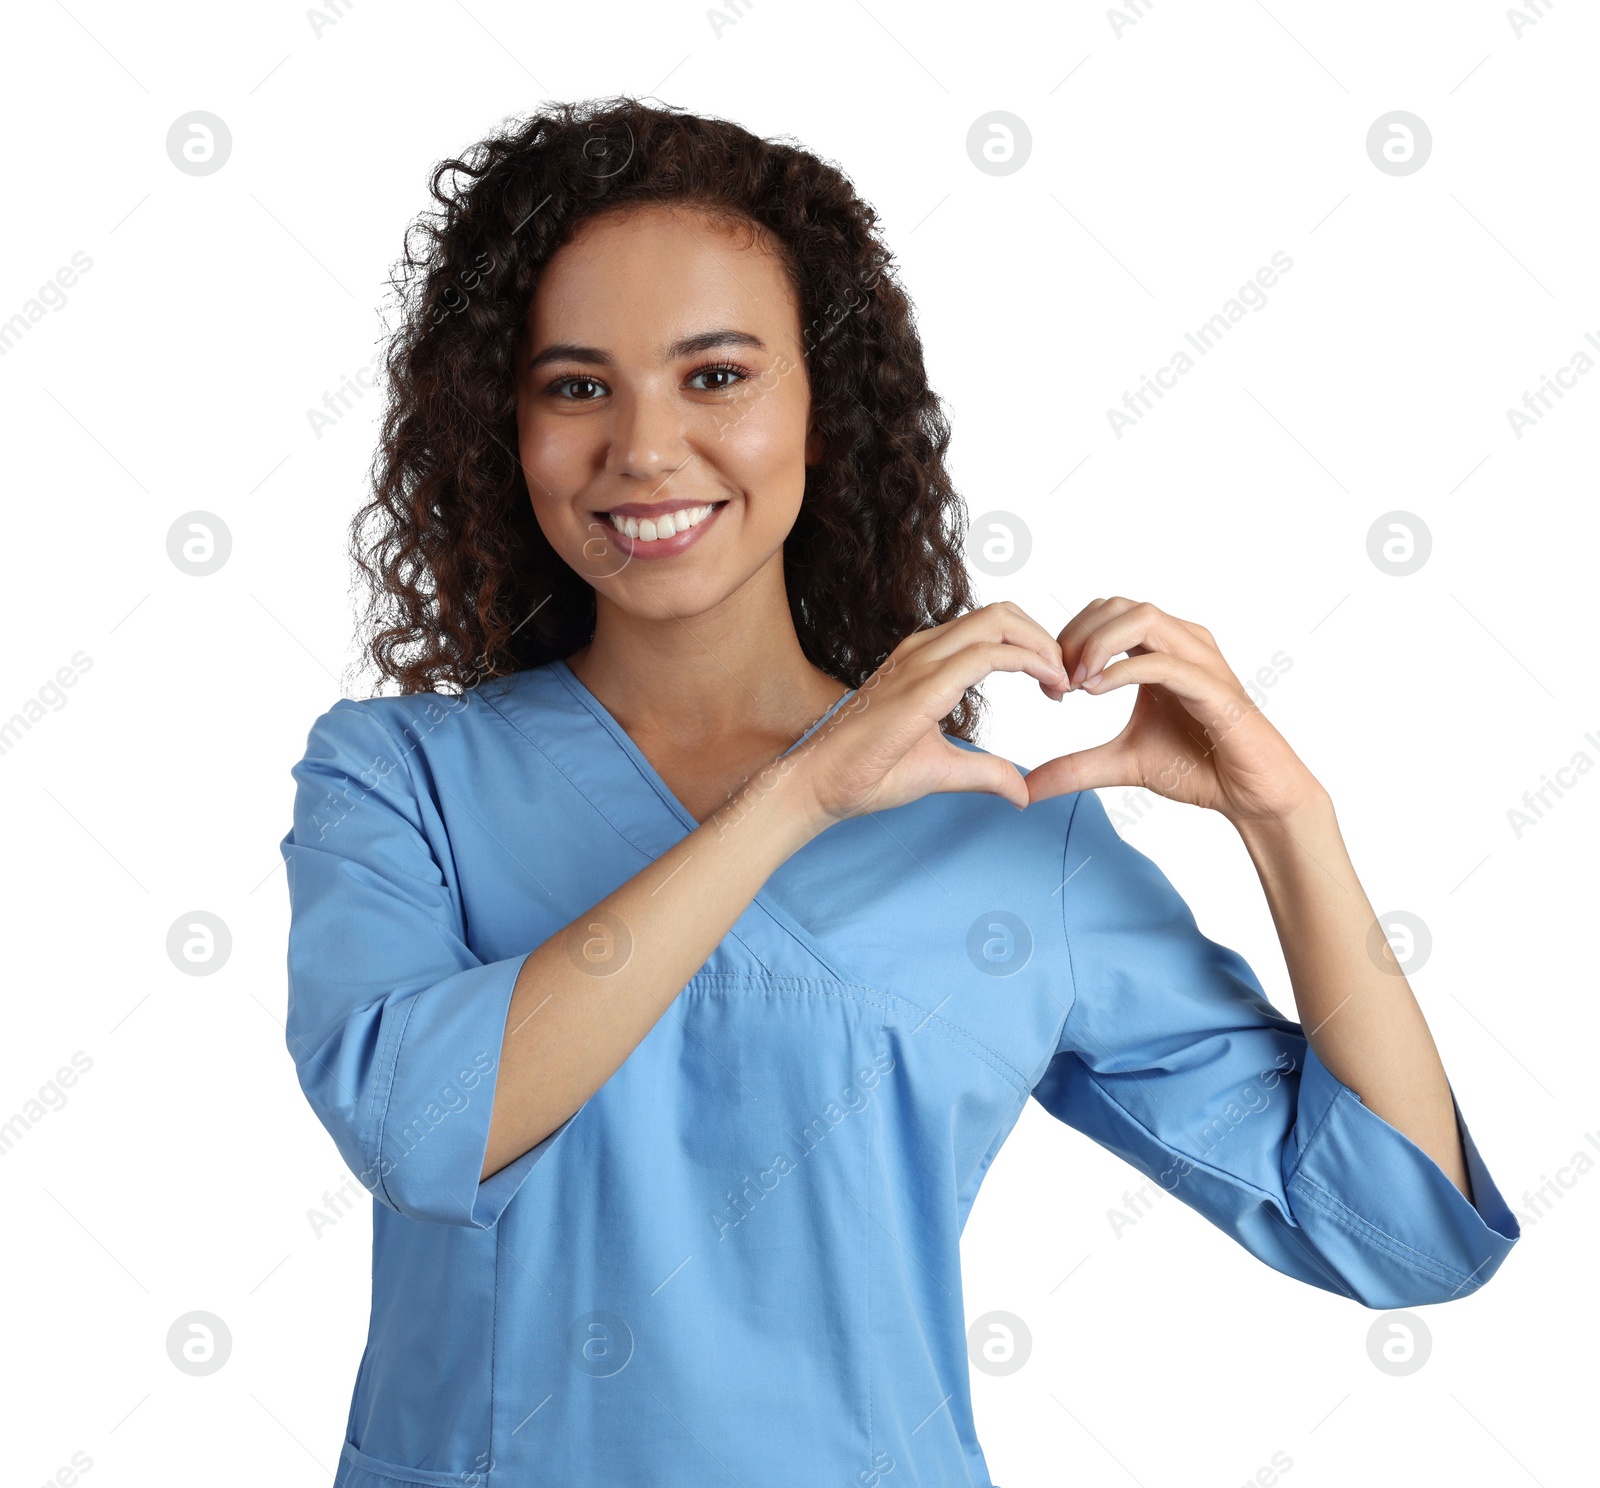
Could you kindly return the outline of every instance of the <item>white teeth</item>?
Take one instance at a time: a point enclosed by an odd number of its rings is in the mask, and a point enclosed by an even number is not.
[[[670,537],[700,523],[714,510],[714,504],[708,504],[671,512],[655,519],[640,519],[608,513],[608,518],[616,528],[636,541],[650,542]]]

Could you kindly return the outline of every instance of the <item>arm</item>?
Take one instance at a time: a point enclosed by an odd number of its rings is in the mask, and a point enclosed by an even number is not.
[[[1064,943],[1060,975],[1071,1001],[1055,1051],[1035,1083],[1034,1095],[1050,1113],[1123,1158],[1267,1264],[1301,1281],[1381,1309],[1446,1302],[1479,1290],[1495,1273],[1521,1233],[1454,1105],[1474,1193],[1471,1203],[1436,1161],[1332,1074],[1300,1025],[1278,1013],[1242,956],[1202,935],[1188,906],[1155,863],[1120,838],[1093,790],[1072,796],[1059,877]]]
[[[1128,727],[1107,744],[1048,762],[1029,776],[1031,799],[1102,785],[1140,784],[1170,798],[1219,811],[1239,830],[1259,875],[1280,937],[1301,1020],[1313,1049],[1332,1074],[1431,1156],[1469,1200],[1472,1193],[1447,1078],[1419,1006],[1395,963],[1345,849],[1329,795],[1246,694],[1205,627],[1166,614],[1153,605],[1117,597],[1088,604],[1059,635],[1063,660],[1075,686],[1095,695],[1133,684],[1139,689]]]
[[[1434,1160],[1469,1201],[1474,1199],[1449,1082],[1419,1005],[1384,942],[1372,953],[1376,916],[1352,866],[1328,795],[1321,791],[1296,812],[1273,822],[1246,822],[1239,827],[1265,891],[1282,946],[1300,1018],[1310,1044],[1330,1072],[1359,1095],[1366,1106],[1406,1136]]]
[[[1079,791],[1072,833],[1095,874],[1085,873],[1069,938],[1080,997],[1063,1028],[1062,1046],[1036,1093],[1053,1112],[1150,1172],[1183,1181],[1180,1195],[1276,1268],[1378,1306],[1445,1300],[1483,1285],[1521,1233],[1467,1132],[1433,1042],[1347,857],[1327,793],[1249,698],[1204,627],[1121,597],[1091,602],[1059,635],[1072,686],[1092,694],[1136,685],[1133,713],[1116,739],[1042,764],[1027,777],[1031,800]],[[1241,959],[1204,939],[1164,876],[1106,826],[1093,787],[1131,784],[1222,813],[1238,830],[1258,870],[1283,946],[1304,1030],[1277,1016]],[[1233,1132],[1237,1100],[1220,1128],[1212,1117],[1234,1085],[1251,1119],[1214,1154],[1211,1131]],[[1282,1083],[1288,1103],[1262,1094]]]
[[[775,869],[827,825],[786,778],[766,790],[757,776],[706,822],[531,953],[522,964],[509,1007],[482,1178],[486,1179],[561,1127],[616,1071],[726,935]]]

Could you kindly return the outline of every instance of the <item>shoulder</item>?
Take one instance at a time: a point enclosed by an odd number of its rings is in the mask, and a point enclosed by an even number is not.
[[[505,726],[499,703],[509,692],[528,685],[532,671],[489,680],[456,694],[431,692],[338,699],[312,720],[307,733],[307,756],[350,755],[359,756],[375,748],[391,753],[408,754],[428,744],[436,745],[454,733]]]

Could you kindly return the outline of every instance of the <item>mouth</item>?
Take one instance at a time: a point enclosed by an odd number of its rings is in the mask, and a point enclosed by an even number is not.
[[[728,503],[724,501],[680,506],[651,513],[649,508],[642,508],[642,515],[630,510],[627,505],[608,511],[598,511],[592,514],[604,522],[613,541],[626,556],[644,558],[673,556],[690,546],[712,525],[720,512]]]

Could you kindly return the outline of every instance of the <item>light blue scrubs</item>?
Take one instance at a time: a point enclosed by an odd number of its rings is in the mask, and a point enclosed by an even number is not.
[[[982,1178],[1030,1097],[1161,1184],[1278,1272],[1378,1309],[1467,1297],[1493,1275],[1521,1233],[1462,1122],[1474,1205],[1429,1157],[1330,1074],[1239,955],[1207,939],[1163,873],[1119,837],[1092,791],[1017,809],[988,793],[943,794],[832,826],[783,863],[632,1055],[573,1118],[531,1151],[480,1183],[507,1008],[524,957],[696,827],[630,738],[562,661],[465,692],[338,702],[311,726],[284,851],[291,896],[288,1045],[310,1104],[374,1199],[372,1310],[336,1483],[351,1488],[583,1485],[648,1488],[991,1485],[971,1415],[958,1239]]]

